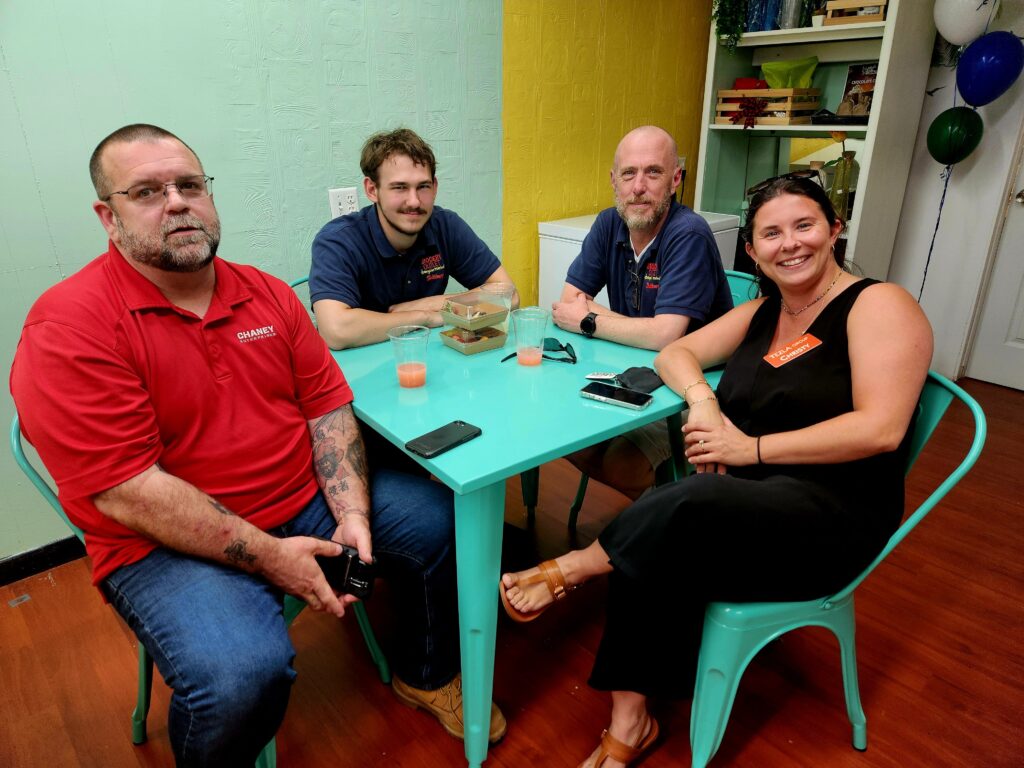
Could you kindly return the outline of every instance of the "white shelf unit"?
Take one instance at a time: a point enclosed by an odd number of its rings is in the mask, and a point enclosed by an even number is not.
[[[885,22],[748,33],[742,36],[734,54],[727,51],[713,28],[710,36],[697,176],[695,208],[741,215],[745,189],[760,180],[788,171],[791,139],[797,137],[827,137],[831,131],[844,130],[850,138],[863,138],[864,146],[857,154],[860,172],[846,239],[846,256],[867,276],[886,279],[888,271],[922,107],[935,32],[931,4],[914,0],[890,0]],[[878,72],[868,125],[846,126],[807,125],[742,127],[714,124],[717,90],[733,87],[734,78],[755,76],[764,62],[800,58],[813,54],[819,59],[812,86],[822,89],[822,105],[835,112],[844,90],[848,64],[878,60]]]

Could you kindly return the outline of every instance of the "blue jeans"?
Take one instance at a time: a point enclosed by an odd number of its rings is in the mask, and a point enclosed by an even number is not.
[[[292,663],[295,654],[283,617],[283,593],[263,579],[232,568],[160,548],[142,560],[115,570],[102,584],[103,591],[152,656],[165,682],[172,688],[168,731],[178,766],[250,766],[282,723],[295,673]],[[379,576],[389,579],[398,612],[397,633],[388,648],[389,662],[400,677],[414,687],[434,690],[451,680],[460,669],[453,527],[453,494],[440,483],[382,468],[371,476],[373,550]],[[297,516],[269,533],[282,537],[301,535],[330,537],[337,526],[320,492]]]

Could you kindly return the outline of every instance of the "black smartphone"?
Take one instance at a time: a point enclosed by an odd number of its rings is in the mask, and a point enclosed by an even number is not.
[[[481,429],[464,421],[456,420],[446,425],[413,439],[405,444],[406,450],[425,458],[432,458],[444,452],[478,436],[482,433]]]
[[[329,585],[337,592],[353,595],[363,600],[368,599],[372,593],[374,574],[373,564],[362,562],[356,549],[346,545],[342,545],[342,553],[337,556],[317,556],[316,559]]]
[[[641,410],[649,406],[653,399],[653,395],[611,385],[600,381],[592,381],[580,390],[580,396],[636,410]]]

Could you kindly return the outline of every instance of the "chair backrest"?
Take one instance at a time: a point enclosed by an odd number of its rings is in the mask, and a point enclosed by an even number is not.
[[[982,450],[987,432],[987,423],[980,405],[967,393],[956,384],[937,373],[929,371],[919,400],[906,471],[908,473],[953,399],[961,400],[970,410],[974,424],[973,439],[964,459],[902,524],[892,535],[886,545],[870,565],[852,582],[840,592],[830,597],[828,601],[837,601],[849,595],[959,481],[975,463]]]
[[[308,275],[296,279],[290,282],[289,285],[290,287],[295,288],[299,286],[308,282]]]
[[[732,297],[734,306],[736,306],[757,297],[758,291],[757,282],[754,276],[747,273],[731,270],[725,270],[725,272]]]
[[[79,540],[84,542],[84,532],[73,524],[66,515],[56,495],[47,482],[29,461],[23,449],[19,418],[17,413],[13,416],[10,432],[10,439],[11,449],[17,464],[44,498],[73,532]]]

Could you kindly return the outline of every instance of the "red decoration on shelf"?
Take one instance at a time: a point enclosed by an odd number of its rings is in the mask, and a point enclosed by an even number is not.
[[[757,118],[763,116],[765,113],[768,100],[764,98],[748,97],[742,97],[739,102],[739,109],[730,115],[729,119],[734,125],[742,120],[744,129],[754,127],[756,123]]]

